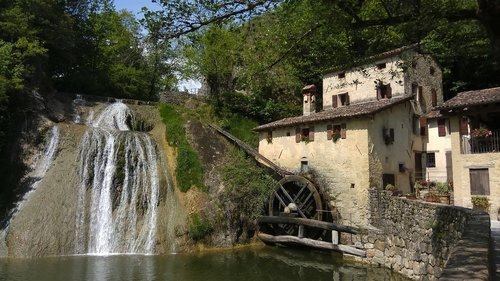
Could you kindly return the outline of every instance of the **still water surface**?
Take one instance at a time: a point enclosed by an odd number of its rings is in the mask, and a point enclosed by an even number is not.
[[[234,281],[259,280],[286,281],[299,280],[315,281],[324,280],[344,281],[349,280],[393,280],[398,281],[407,279],[384,268],[377,268],[354,264],[342,263],[341,257],[337,254],[320,252],[269,247],[258,247],[198,254],[183,254],[160,256],[123,255],[105,256],[67,256],[21,259],[6,258],[0,259],[0,280],[18,281],[35,280],[39,281],[118,280],[122,281],[133,280],[215,281],[228,280]]]

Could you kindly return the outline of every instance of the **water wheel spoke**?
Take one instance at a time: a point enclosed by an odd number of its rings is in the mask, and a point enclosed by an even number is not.
[[[284,205],[282,206],[287,207],[287,205],[278,193],[277,191],[274,191],[274,194],[276,198],[277,198],[281,205]]]
[[[309,194],[302,202],[298,207],[300,209],[305,209],[309,204],[310,206],[310,202],[316,203],[313,201],[315,200],[309,201],[311,198],[313,194],[314,193],[309,193]]]
[[[289,202],[295,203],[295,201],[293,199],[283,186],[280,183],[279,187],[280,185],[280,191],[281,189],[287,199],[291,201]],[[298,208],[297,209],[298,212],[303,218],[307,218],[298,205],[299,204],[296,204]]]
[[[294,200],[295,203],[299,198],[304,190],[307,189],[307,185],[303,187],[302,187],[295,197],[294,197],[293,201]]]

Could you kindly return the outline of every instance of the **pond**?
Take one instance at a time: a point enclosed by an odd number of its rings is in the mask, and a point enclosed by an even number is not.
[[[212,281],[229,280],[233,281],[252,280],[271,280],[275,281],[306,280],[310,281],[329,280],[409,280],[404,277],[387,269],[350,263],[346,264],[338,254],[285,248],[269,247],[252,247],[233,250],[199,253],[195,254],[180,254],[160,256],[128,255],[94,256],[64,256],[37,258],[0,258],[0,280],[18,281],[23,280],[51,281],[105,280],[165,280],[188,281]]]

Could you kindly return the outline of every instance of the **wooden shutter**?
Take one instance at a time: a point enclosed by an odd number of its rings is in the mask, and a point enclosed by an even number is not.
[[[468,125],[468,121],[466,117],[463,117],[459,119],[460,124],[460,134],[463,135],[467,135],[469,134]]]
[[[377,100],[380,100],[381,98],[381,93],[382,91],[380,87],[378,87],[376,88]]]
[[[310,126],[309,129],[309,139],[310,143],[312,141],[314,141],[314,126]]]
[[[435,89],[431,89],[432,101],[432,106],[437,106],[437,93]]]
[[[471,195],[490,195],[489,177],[489,173],[488,168],[485,168],[481,169],[470,169],[469,171],[470,177],[470,181]]]
[[[341,132],[340,130],[341,135],[341,139],[346,139],[346,123],[342,123],[341,126]]]
[[[346,101],[345,100],[345,105],[349,105],[350,104],[350,100],[349,93],[345,93],[345,97]]]
[[[295,139],[296,143],[300,143],[301,141],[301,130],[298,126],[295,130],[295,137],[296,137]]]
[[[331,125],[327,125],[327,140],[332,140],[333,138],[333,126]]]
[[[390,99],[391,97],[392,99],[392,89],[390,83],[389,85],[388,83],[387,88],[386,98]]]
[[[337,108],[338,106],[338,102],[337,95],[332,95],[332,108]]]
[[[446,124],[445,119],[438,119],[438,136],[440,137],[442,137],[446,136]]]
[[[420,86],[418,88],[418,98],[419,102],[423,102],[423,88],[424,87]]]
[[[425,136],[426,134],[427,122],[427,118],[422,116],[421,118],[420,116],[420,134],[421,136]]]

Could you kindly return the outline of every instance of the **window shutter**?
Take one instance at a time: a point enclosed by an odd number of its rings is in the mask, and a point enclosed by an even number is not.
[[[381,98],[381,93],[382,91],[380,87],[377,87],[376,90],[377,96],[377,100],[380,100]]]
[[[314,141],[314,126],[310,126],[309,129],[309,139],[310,143],[312,141]]]
[[[341,139],[346,139],[346,123],[342,123],[341,126]]]
[[[439,119],[438,122],[438,136],[441,137],[446,136],[446,128],[445,119]]]
[[[389,131],[389,136],[391,141],[394,142],[395,137],[394,128],[390,128]]]
[[[421,86],[419,86],[418,91],[418,98],[419,102],[423,102],[423,87]]]
[[[425,136],[426,134],[427,122],[427,118],[422,116],[421,118],[420,116],[420,134],[421,136]]]
[[[296,140],[295,138],[296,143],[300,143],[301,141],[301,130],[298,126],[295,130],[295,134]]]
[[[463,135],[467,135],[469,134],[468,125],[468,121],[466,117],[463,117],[459,119],[460,125],[460,134]]]
[[[435,89],[431,89],[432,101],[432,106],[437,106],[437,93]]]
[[[332,95],[332,108],[337,108],[338,106],[338,102],[337,95]]]
[[[327,140],[332,140],[333,138],[333,126],[331,125],[327,125]]]
[[[392,89],[390,84],[388,84],[387,87],[387,96],[385,96],[389,99],[392,98]]]
[[[350,104],[350,100],[349,93],[345,93],[346,100],[345,105],[349,105]]]

